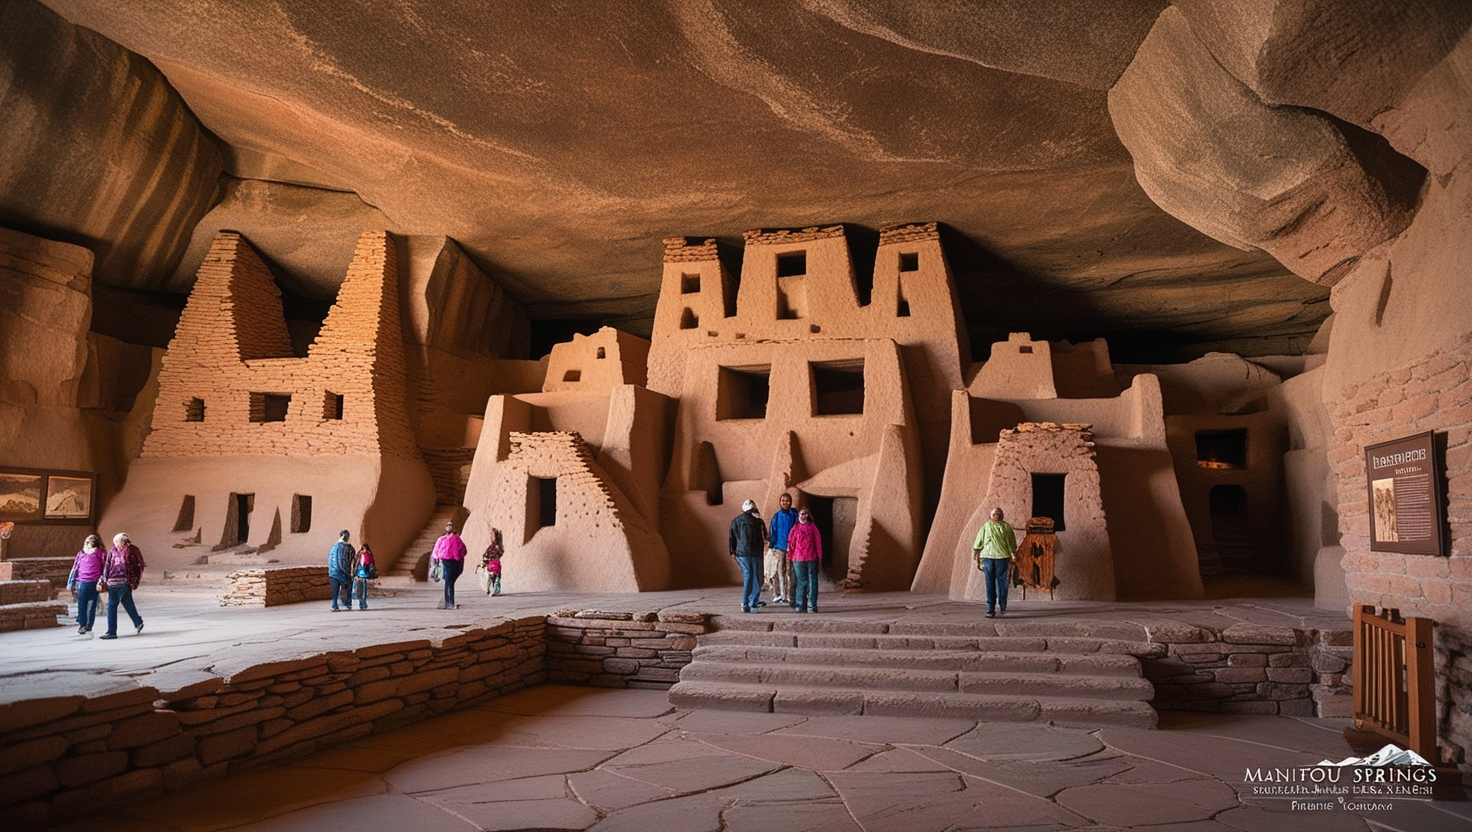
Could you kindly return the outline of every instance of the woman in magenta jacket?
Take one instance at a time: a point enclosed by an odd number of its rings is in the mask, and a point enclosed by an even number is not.
[[[77,621],[78,625],[78,634],[85,634],[90,632],[94,624],[100,599],[97,583],[102,575],[104,558],[107,552],[102,548],[100,537],[94,534],[87,537],[81,550],[77,553],[71,573],[68,579],[67,588],[72,592],[78,603]]]
[[[796,591],[794,602],[795,611],[801,613],[817,613],[817,601],[818,570],[822,557],[822,538],[808,510],[804,508],[798,512],[798,523],[791,530],[788,537],[788,554],[795,575]]]

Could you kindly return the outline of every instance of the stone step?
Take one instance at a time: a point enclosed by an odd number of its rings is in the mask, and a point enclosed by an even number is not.
[[[1038,636],[1017,637],[996,635],[971,637],[961,636],[922,636],[880,633],[797,632],[785,630],[720,630],[701,637],[701,645],[732,645],[863,650],[933,650],[972,651],[1084,653],[1118,654],[1139,657],[1159,657],[1166,655],[1166,645],[1147,642],[1069,636]]]
[[[683,679],[669,690],[670,702],[679,707],[818,715],[866,715],[961,718],[983,721],[1016,722],[1042,721],[1070,727],[1122,726],[1154,729],[1158,715],[1146,702],[1135,700],[1093,699],[1024,695],[993,695],[961,692],[876,690],[829,687],[779,687],[775,685]]]
[[[427,582],[430,556],[435,542],[444,532],[444,525],[453,522],[458,528],[462,527],[468,512],[460,505],[441,505],[436,507],[435,512],[418,535],[390,566],[380,561],[378,565],[381,576],[388,577],[407,578],[416,582]]]
[[[809,665],[838,665],[854,667],[884,667],[896,669],[977,672],[1062,673],[1081,675],[1139,677],[1142,671],[1139,660],[1129,655],[1104,653],[1016,652],[966,650],[921,650],[797,648],[750,646],[738,644],[710,644],[703,636],[693,652],[694,661],[700,662],[757,663],[761,664],[790,663]]]
[[[67,615],[69,606],[48,601],[13,604],[0,606],[0,632],[28,629],[36,629],[61,626],[60,617]]]
[[[1060,673],[984,672],[903,669],[884,667],[853,667],[829,665],[734,663],[696,660],[681,670],[680,680],[770,685],[780,688],[843,688],[882,691],[912,691],[953,692],[1013,696],[1033,696],[1148,701],[1154,696],[1154,686],[1140,677],[1079,675]]]
[[[49,580],[40,579],[30,580],[0,580],[0,605],[7,605],[51,601],[55,594],[55,589]]]

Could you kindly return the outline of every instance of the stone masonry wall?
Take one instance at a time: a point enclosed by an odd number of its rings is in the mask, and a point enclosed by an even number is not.
[[[300,567],[243,569],[227,574],[230,587],[220,600],[220,606],[258,606],[267,607],[316,600],[328,600],[331,596],[331,584],[326,566],[304,566]]]
[[[1401,610],[1403,614],[1428,617],[1436,621],[1435,640],[1439,741],[1456,764],[1472,761],[1472,613],[1472,465],[1472,384],[1467,380],[1472,363],[1472,335],[1437,354],[1340,389],[1330,406],[1335,433],[1329,460],[1337,480],[1341,541],[1346,553],[1342,561],[1351,602]],[[1363,446],[1433,430],[1445,438],[1445,473],[1448,486],[1449,557],[1370,552],[1370,522]]]
[[[711,631],[708,614],[671,612],[643,613],[561,610],[547,620],[547,674],[549,682],[592,686],[667,689],[678,680],[680,669],[690,663],[697,636]]]
[[[1231,714],[1337,717],[1351,716],[1352,696],[1345,679],[1350,661],[1352,632],[1348,630],[1307,630],[1242,623],[1218,632],[1203,628],[1169,636],[1166,657],[1142,659],[1144,675],[1156,688],[1151,704],[1157,711],[1191,711]]]
[[[26,700],[0,706],[0,828],[26,829],[97,811],[100,805],[130,803],[231,772],[299,756],[446,712],[477,700],[496,697],[544,681],[545,619],[533,617],[448,636],[439,642],[406,641],[259,665],[170,692],[147,686],[92,698],[81,695]]]

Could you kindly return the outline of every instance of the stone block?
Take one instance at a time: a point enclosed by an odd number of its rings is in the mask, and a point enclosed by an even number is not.
[[[178,734],[181,729],[179,720],[176,714],[170,711],[157,711],[119,722],[107,738],[107,746],[112,749],[121,749],[147,745]]]
[[[7,746],[0,756],[0,776],[6,775],[32,768],[59,758],[68,751],[69,745],[67,740],[58,736],[51,736]]]
[[[1306,667],[1274,667],[1267,670],[1268,681],[1295,684],[1307,684],[1313,680],[1313,671]]]
[[[198,741],[197,757],[202,765],[209,766],[250,753],[255,748],[257,741],[257,730],[253,725],[231,731],[202,738]]]
[[[132,766],[140,768],[160,766],[193,754],[196,749],[196,738],[187,734],[179,734],[152,744],[136,748],[132,753]]]
[[[629,658],[608,658],[603,660],[602,665],[602,669],[611,674],[624,675],[630,675],[638,672],[640,666],[638,662]]]
[[[1298,641],[1298,632],[1292,628],[1246,623],[1239,623],[1227,628],[1222,634],[1222,641],[1234,644],[1280,645],[1296,645]]]
[[[1250,683],[1262,682],[1268,678],[1265,669],[1261,667],[1228,667],[1219,669],[1213,671],[1216,681],[1227,684]]]
[[[128,763],[128,755],[120,750],[67,757],[52,764],[58,780],[64,788],[75,788],[114,776],[126,770]]]

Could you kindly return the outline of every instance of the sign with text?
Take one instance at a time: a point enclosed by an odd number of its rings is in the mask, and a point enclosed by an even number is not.
[[[1367,480],[1371,518],[1371,551],[1439,555],[1444,553],[1442,511],[1444,486],[1436,455],[1433,432],[1365,447]]]

